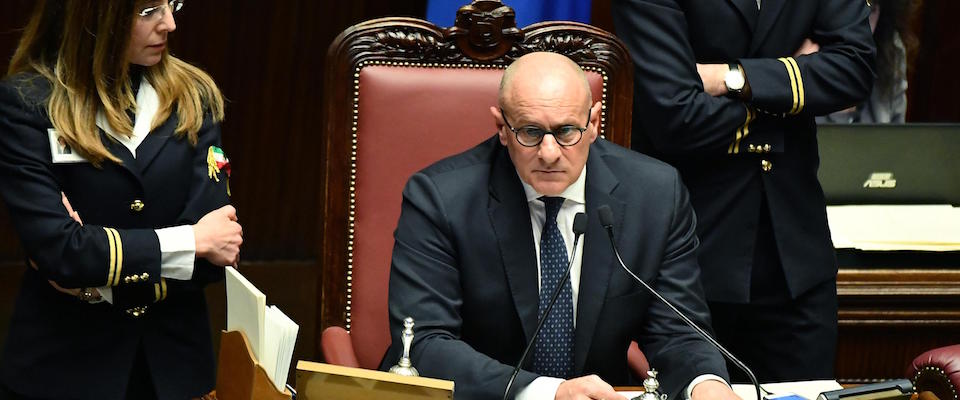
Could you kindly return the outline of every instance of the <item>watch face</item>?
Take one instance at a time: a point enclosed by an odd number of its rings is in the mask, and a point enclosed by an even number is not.
[[[732,91],[737,91],[742,90],[745,82],[742,74],[738,70],[730,69],[725,76],[725,83],[728,89]]]

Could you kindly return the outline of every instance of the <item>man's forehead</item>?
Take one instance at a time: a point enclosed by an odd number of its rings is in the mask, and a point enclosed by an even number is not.
[[[588,111],[589,107],[581,103],[571,101],[567,101],[562,103],[558,102],[552,103],[522,102],[515,103],[511,110],[504,110],[514,119],[522,122],[527,121],[532,121],[537,122],[543,120],[545,116],[550,119],[562,121],[567,120],[580,120]]]
[[[516,82],[509,90],[504,99],[508,108],[519,111],[529,108],[576,109],[589,107],[591,98],[589,91],[585,93],[583,88],[576,80],[568,81],[561,81],[556,79],[525,82]]]
[[[571,98],[575,101],[583,101],[588,108],[592,98],[586,76],[580,67],[564,56],[552,53],[532,53],[522,57],[508,68],[502,80],[499,95],[502,106],[509,106],[522,98]]]

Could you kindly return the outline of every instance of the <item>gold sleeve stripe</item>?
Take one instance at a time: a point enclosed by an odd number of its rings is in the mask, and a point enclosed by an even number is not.
[[[746,118],[744,123],[736,132],[735,140],[732,142],[728,148],[728,154],[738,154],[741,140],[745,138],[749,133],[749,125],[755,118],[755,112],[748,107],[746,108],[747,113]]]
[[[155,283],[154,286],[155,295],[155,299],[154,301],[155,303],[160,301],[161,299],[161,288],[159,283]]]
[[[805,101],[804,88],[801,72],[799,67],[795,59],[791,57],[787,58],[787,59],[791,64],[795,74],[799,101],[795,114],[800,112],[803,110]]]
[[[119,285],[122,272],[123,264],[123,248],[121,236],[117,230],[110,228],[110,229],[115,237],[116,247],[116,272],[114,276],[114,281],[113,286]]]
[[[747,107],[747,119],[742,129],[743,129],[743,133],[742,138],[746,138],[749,134],[749,124],[754,120],[756,116],[755,112],[751,109]],[[739,149],[739,144],[738,142],[737,146]]]
[[[103,228],[107,236],[108,242],[109,251],[108,274],[106,284],[108,286],[114,286],[114,279],[116,264],[116,245],[115,240],[110,228]]]
[[[778,60],[782,62],[785,66],[790,80],[792,93],[793,97],[793,105],[789,112],[791,114],[795,113],[795,111],[798,107],[799,101],[799,96],[795,74],[791,64],[788,58],[779,58]]]
[[[167,286],[165,278],[161,278],[160,283],[161,291],[161,295],[160,300],[165,300],[167,297],[168,292],[167,290]]]
[[[728,153],[737,154],[738,154],[739,150],[739,144],[742,138],[742,127],[737,129],[735,139],[731,144],[729,150],[728,148]]]

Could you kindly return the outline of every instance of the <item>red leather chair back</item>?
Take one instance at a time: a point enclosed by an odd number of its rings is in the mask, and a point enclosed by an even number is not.
[[[468,149],[495,134],[497,128],[489,108],[497,105],[497,92],[502,71],[514,58],[531,51],[554,51],[566,54],[586,68],[595,101],[605,102],[600,131],[608,139],[628,146],[632,84],[631,69],[623,45],[608,33],[586,25],[571,23],[540,23],[521,31],[512,26],[512,11],[497,1],[476,1],[467,12],[470,17],[458,18],[458,26],[443,31],[425,21],[405,18],[390,18],[371,21],[349,28],[331,45],[325,82],[327,89],[324,107],[326,145],[323,254],[322,328],[341,326],[348,330],[359,367],[375,369],[389,344],[387,308],[387,290],[394,231],[399,215],[402,189],[408,178],[415,172],[440,159]],[[478,24],[486,21],[469,12],[500,14],[498,39],[481,46],[469,43]]]
[[[465,150],[487,139],[497,131],[489,107],[497,105],[497,92],[503,68],[439,68],[427,66],[398,66],[373,64],[362,68],[359,74],[359,87],[355,197],[351,323],[351,337],[365,345],[355,349],[360,366],[369,368],[378,364],[389,343],[387,327],[387,290],[394,232],[399,216],[403,186],[412,174],[438,160]],[[588,76],[594,93],[602,94],[602,76],[591,71]],[[601,95],[594,95],[594,101],[602,101]]]

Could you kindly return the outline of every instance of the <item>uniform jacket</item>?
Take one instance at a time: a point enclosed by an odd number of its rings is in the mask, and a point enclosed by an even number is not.
[[[395,363],[402,351],[401,333],[404,318],[411,315],[417,323],[411,358],[420,375],[455,380],[457,399],[486,399],[502,397],[508,378],[536,326],[539,300],[536,254],[525,192],[506,149],[495,136],[472,149],[439,162],[412,176],[404,189],[401,214],[395,236],[388,297],[392,344],[381,366],[384,370]],[[721,355],[620,269],[596,211],[603,204],[611,206],[615,219],[615,237],[627,266],[687,312],[702,326],[709,326],[709,317],[701,288],[696,258],[695,218],[676,170],[658,161],[598,139],[591,147],[587,163],[585,192],[588,226],[582,241],[583,257],[576,315],[574,375],[596,374],[613,385],[628,383],[627,348],[630,341],[636,339],[654,367],[666,372],[661,376],[661,386],[675,396],[697,375],[708,373],[727,375]],[[523,370],[514,385],[518,389],[527,386],[537,375]],[[533,362],[530,356],[524,368],[530,370]]]
[[[869,10],[864,0],[763,0],[759,12],[755,0],[615,0],[613,13],[618,35],[626,42],[635,65],[634,143],[638,149],[670,162],[680,170],[699,219],[698,234],[702,241],[700,261],[708,300],[743,303],[749,300],[750,274],[762,197],[766,197],[779,254],[790,291],[794,297],[836,275],[836,264],[826,220],[824,197],[816,175],[819,163],[814,116],[847,108],[866,99],[872,87],[875,49],[867,21]],[[694,63],[733,63],[740,62],[753,93],[749,103],[726,97],[713,97],[705,93]],[[820,44],[820,52],[804,56],[792,56],[807,37]]]
[[[193,147],[186,138],[173,137],[178,120],[175,113],[147,136],[137,149],[136,159],[128,149],[99,130],[103,144],[122,161],[121,165],[105,160],[99,169],[88,162],[54,163],[52,154],[57,151],[47,131],[53,128],[45,109],[50,85],[39,76],[20,74],[0,83],[0,190],[27,256],[39,269],[27,268],[16,304],[0,367],[3,383],[18,392],[32,397],[66,399],[121,399],[124,395],[135,354],[142,347],[159,399],[184,399],[203,395],[214,388],[214,365],[208,318],[203,289],[205,284],[222,278],[222,269],[197,259],[192,280],[161,279],[159,242],[153,229],[194,223],[208,212],[228,203],[226,173],[210,170],[207,158],[211,146],[220,146],[220,127],[208,118],[199,133],[199,143]],[[89,304],[51,288],[48,279],[68,288],[111,286],[114,303]],[[71,219],[61,202],[62,191],[83,220],[83,226]]]

